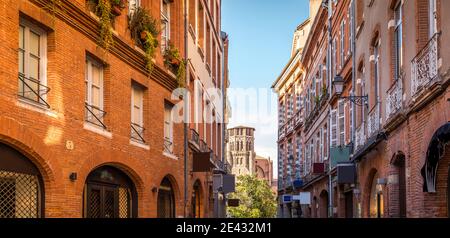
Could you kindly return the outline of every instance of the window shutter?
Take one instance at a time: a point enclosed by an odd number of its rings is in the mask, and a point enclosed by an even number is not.
[[[320,156],[319,154],[321,162],[323,162],[324,158],[324,130],[325,129],[321,128],[320,133]]]
[[[331,110],[331,123],[330,121],[331,126],[331,130],[330,141],[331,147],[336,147],[337,145],[337,110],[333,109],[335,110]]]
[[[343,100],[339,101],[339,138],[339,145],[345,145],[345,104]]]

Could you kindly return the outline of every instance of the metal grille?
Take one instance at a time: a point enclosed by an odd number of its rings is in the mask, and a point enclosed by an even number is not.
[[[119,218],[128,218],[129,216],[129,211],[128,213],[129,206],[128,200],[129,201],[128,189],[124,188],[119,188]]]
[[[101,217],[100,204],[101,206],[100,200],[101,196],[100,195],[100,190],[96,190],[92,189],[92,190],[90,193],[90,197],[89,210],[90,218],[99,218]]]
[[[37,176],[16,173],[4,171],[0,171],[0,218],[37,218],[38,214],[39,200],[38,201],[39,188]]]
[[[109,190],[105,190],[104,212],[105,216],[103,217],[108,218],[115,218],[114,213],[115,211],[114,206],[115,202],[114,195],[114,191]]]

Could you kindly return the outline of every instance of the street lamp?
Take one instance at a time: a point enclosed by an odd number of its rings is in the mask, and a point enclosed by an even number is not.
[[[333,85],[335,92],[338,96],[341,99],[348,100],[353,103],[359,106],[364,106],[368,107],[368,96],[349,96],[345,97],[341,96],[343,92],[345,82],[341,75],[336,75],[333,81]]]

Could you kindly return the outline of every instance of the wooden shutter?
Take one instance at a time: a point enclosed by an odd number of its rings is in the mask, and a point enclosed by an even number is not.
[[[345,143],[345,104],[343,100],[342,100],[338,102],[339,106],[338,119],[339,126],[338,124],[339,130],[339,145],[344,145]]]
[[[335,110],[331,110],[331,117],[330,126],[331,130],[330,141],[331,147],[336,147],[337,145],[337,110],[333,109]]]

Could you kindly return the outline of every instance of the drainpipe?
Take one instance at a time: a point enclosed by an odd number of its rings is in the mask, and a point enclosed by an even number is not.
[[[187,214],[188,196],[188,160],[189,156],[188,152],[188,133],[189,113],[190,109],[189,104],[189,96],[188,98],[189,93],[185,93],[183,98],[184,102],[184,217],[186,218]],[[184,54],[184,59],[186,63],[186,71],[185,84],[188,88],[189,80],[189,74],[188,53],[188,15],[187,11],[188,9],[187,4],[187,0],[183,0],[184,10],[184,49],[185,47]],[[188,92],[186,87],[185,92]]]
[[[353,0],[351,2],[351,15],[352,29],[351,27],[352,36],[351,34],[352,40],[351,50],[352,58],[352,96],[355,96],[356,80],[357,65],[356,58],[356,2],[357,1]],[[356,133],[356,118],[357,108],[355,103],[353,103],[352,106],[352,132],[351,136],[352,150],[352,155],[355,151]],[[355,164],[355,170],[358,171],[358,167],[356,166],[359,164]],[[356,172],[356,182],[358,178],[357,179],[358,174]],[[355,217],[353,213],[351,217]],[[357,217],[359,217],[358,214]]]
[[[328,4],[327,8],[328,14],[328,49],[329,49],[327,58],[329,78],[329,94],[331,97],[332,93],[332,81],[333,76],[331,68],[332,70],[333,61],[332,56],[333,52],[332,35],[332,1],[328,0],[327,4]],[[328,183],[329,189],[328,197],[329,202],[328,207],[329,205],[328,213],[330,218],[333,217],[333,196],[332,179],[331,168],[332,170],[331,159],[331,143],[329,143],[329,150],[328,148],[329,157],[328,162],[329,160],[329,185]],[[327,136],[328,134],[331,138],[331,123],[330,123],[328,127],[327,128],[328,131]],[[328,115],[329,113],[329,122],[331,122],[331,113],[330,112],[331,108],[331,104],[330,103]]]

